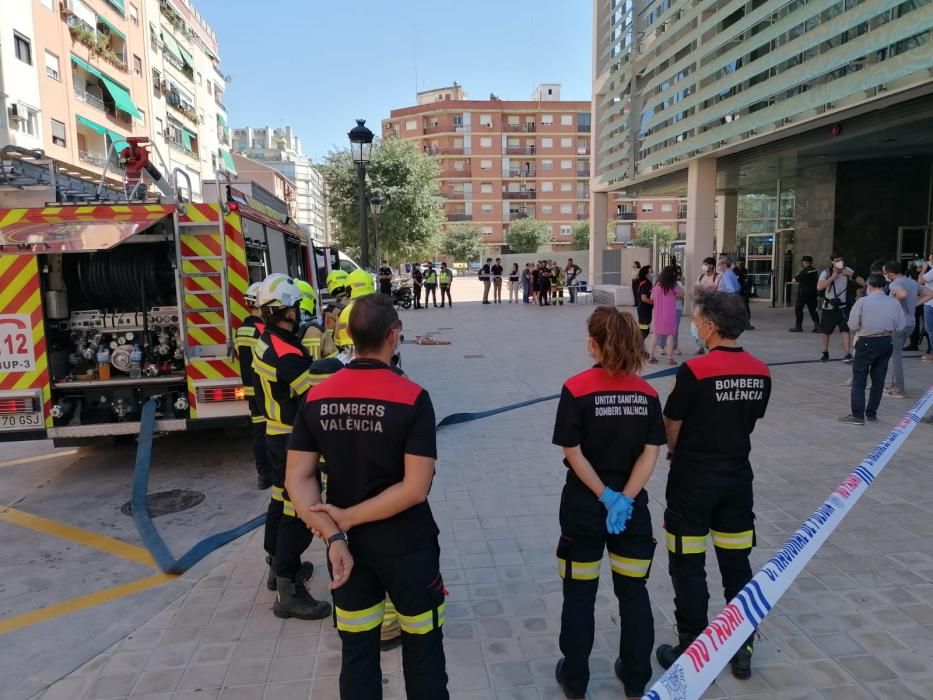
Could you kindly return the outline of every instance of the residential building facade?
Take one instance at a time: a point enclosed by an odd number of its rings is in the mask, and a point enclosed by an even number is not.
[[[285,203],[287,216],[297,221],[297,191],[295,183],[269,164],[264,162],[251,159],[234,153],[233,157],[237,174],[241,181],[253,181],[275,197]]]
[[[591,268],[598,270],[618,197],[642,199],[663,196],[687,199],[685,257],[687,276],[697,276],[701,259],[715,251],[742,250],[748,237],[756,236],[758,287],[770,280],[779,292],[802,255],[812,255],[821,265],[835,249],[863,270],[877,257],[906,259],[933,246],[930,182],[933,171],[933,4],[926,0],[890,3],[831,0],[825,2],[737,1],[689,4],[646,0],[593,0],[593,150]]]
[[[234,151],[278,171],[295,185],[295,221],[307,228],[314,240],[327,241],[325,186],[323,176],[303,152],[300,139],[295,135],[290,127],[277,128],[261,127],[241,127],[232,130],[232,145]]]
[[[483,246],[507,249],[509,226],[518,219],[533,218],[550,223],[554,245],[570,245],[572,224],[589,219],[590,135],[590,102],[560,100],[560,85],[542,84],[529,101],[469,100],[461,85],[418,93],[415,106],[392,110],[389,118],[382,121],[382,138],[403,138],[415,142],[423,152],[440,160],[439,190],[444,199],[447,222],[473,221],[483,229]]]
[[[152,161],[170,177],[172,168],[182,167],[192,180],[191,195],[195,200],[201,197],[200,182],[216,169],[207,153],[212,150],[216,162],[221,133],[214,125],[225,116],[223,109],[193,88],[186,93],[185,114],[177,115],[185,130],[178,132],[178,142],[184,145],[177,152],[168,145],[165,126],[170,115],[159,83],[153,82],[155,64],[162,65],[159,29],[166,14],[177,10],[185,27],[197,27],[212,43],[195,42],[199,48],[185,54],[190,58],[192,83],[198,74],[195,65],[219,75],[216,42],[208,25],[182,0],[9,0],[0,16],[0,143],[41,149],[59,164],[59,173],[96,183],[106,169],[110,185],[120,185],[122,178],[118,155],[128,136],[147,136],[153,141],[164,163],[154,156]],[[182,62],[174,81],[181,84],[186,64]]]
[[[684,238],[686,233],[687,203],[685,198],[660,196],[640,198],[618,195],[608,200],[610,208],[609,215],[610,226],[615,234],[611,245],[620,246],[627,245],[639,237],[639,226],[649,222],[663,225],[675,231],[678,238]]]

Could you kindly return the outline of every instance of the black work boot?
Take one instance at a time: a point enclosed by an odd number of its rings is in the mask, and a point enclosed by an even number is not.
[[[277,577],[277,592],[273,608],[274,616],[281,618],[294,618],[306,620],[314,620],[326,618],[331,614],[331,604],[324,601],[318,601],[311,596],[302,582],[293,580],[283,577]]]
[[[745,680],[750,678],[751,674],[751,662],[753,651],[754,634],[749,639],[744,642],[742,647],[736,653],[732,658],[730,662],[732,674],[736,679]]]
[[[656,651],[656,658],[659,664],[662,668],[667,669],[671,667],[676,660],[687,648],[694,640],[696,636],[678,633],[679,643],[675,646],[667,644],[663,644],[658,647]]]
[[[573,700],[585,698],[585,693],[578,693],[568,688],[563,678],[562,672],[565,659],[561,658],[556,664],[555,673],[555,679],[562,690],[566,698]]]
[[[267,576],[266,585],[267,589],[271,591],[275,591],[277,587],[277,580],[274,571],[274,557],[268,554],[265,559],[265,560],[269,568]]]

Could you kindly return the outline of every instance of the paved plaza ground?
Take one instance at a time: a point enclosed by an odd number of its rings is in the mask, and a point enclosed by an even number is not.
[[[555,400],[439,431],[439,466],[430,499],[441,533],[442,572],[449,591],[445,634],[451,695],[458,700],[528,700],[562,698],[553,678],[562,594],[554,556],[558,534],[557,509],[565,472],[559,449],[551,445]],[[796,700],[929,699],[933,694],[933,481],[929,477],[933,425],[921,424],[762,625],[751,681],[735,681],[727,670],[703,697]],[[338,697],[339,639],[330,622],[281,621],[271,614],[272,594],[266,590],[261,534],[257,531],[215,554],[179,582],[128,599],[149,606],[159,591],[173,590],[172,601],[126,635],[36,696],[48,700],[124,698],[155,700],[331,700]],[[585,320],[593,306],[546,308],[471,303],[402,314],[407,338],[428,333],[452,341],[451,346],[403,346],[404,369],[431,392],[438,418],[455,412],[484,410],[558,392],[564,379],[587,367]],[[753,440],[758,543],[752,565],[758,568],[907,411],[912,401],[884,400],[877,423],[856,428],[836,421],[848,411],[847,366],[835,361],[775,367],[772,403]],[[744,346],[767,362],[818,359],[818,335],[789,333],[791,310],[753,307],[755,329],[742,338]],[[604,562],[597,611],[597,636],[588,698],[620,698],[622,686],[613,675],[620,621],[612,593],[608,562]],[[663,545],[657,551],[649,582],[658,642],[674,641],[671,587]],[[648,486],[656,538],[663,543],[661,522],[667,462],[660,462]],[[933,366],[913,357],[905,362],[911,400],[933,384]],[[404,697],[399,650],[383,655],[385,698]],[[244,492],[253,487],[249,454],[224,454]],[[261,511],[263,495],[250,493],[237,519],[242,522]],[[710,573],[712,615],[723,605],[717,572]],[[459,279],[455,298],[475,298],[477,282]],[[323,574],[324,549],[315,541],[308,554]],[[311,585],[315,596],[327,597],[325,576],[319,574]],[[50,639],[68,617],[39,626]],[[684,325],[680,343],[688,354],[694,348]],[[672,379],[653,381],[664,400]],[[4,656],[21,653],[0,636]],[[838,337],[833,339],[832,356],[841,357]],[[29,654],[42,656],[33,637]]]

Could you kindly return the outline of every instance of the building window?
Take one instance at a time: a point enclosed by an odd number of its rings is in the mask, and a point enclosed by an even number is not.
[[[455,128],[459,128],[463,126],[463,116],[461,115],[454,115],[453,118],[453,124]]]
[[[488,148],[492,147],[492,139],[489,137],[482,137],[480,140],[480,147],[484,148]]]
[[[208,95],[211,96],[213,95],[213,85],[212,81],[208,80],[206,83],[206,90]]]
[[[641,205],[641,213],[648,213],[653,212],[653,202],[643,202]]]
[[[162,95],[161,90],[161,78],[160,73],[157,69],[152,69],[152,76],[153,96],[156,98],[161,98]]]
[[[137,108],[140,116],[139,116],[138,120],[142,126],[146,124],[146,119],[145,112],[141,109]]]
[[[411,131],[416,129],[417,127],[417,120],[407,120],[405,123],[405,128],[407,131]]]
[[[140,57],[136,55],[133,55],[133,70],[136,75],[141,76],[142,74],[142,62]]]
[[[129,3],[129,16],[130,20],[134,26],[138,26],[139,22],[139,18],[138,9],[133,3]]]
[[[454,162],[454,170],[457,171],[463,171],[464,169],[464,162],[459,160],[455,161]]]
[[[49,77],[60,82],[60,64],[58,56],[48,51],[45,51],[45,56],[46,72]]]
[[[542,114],[540,118],[542,125],[553,125],[553,115],[549,114]]]
[[[492,127],[492,116],[488,114],[481,114],[479,117],[479,121],[480,125],[487,128]]]
[[[511,126],[519,126],[519,115],[511,115],[507,117],[507,124]]]
[[[573,169],[573,161],[569,160],[561,160],[560,165],[561,170],[569,170]]]
[[[560,236],[571,236],[571,225],[567,224],[562,224],[560,227]]]
[[[66,145],[66,131],[65,124],[52,118],[51,121],[51,127],[52,143],[58,146],[65,147]]]
[[[552,148],[553,146],[553,139],[551,138],[542,138],[541,141],[541,148]]]
[[[572,204],[568,203],[564,203],[560,205],[560,214],[568,214],[572,213],[573,209]]]
[[[160,136],[164,136],[163,131],[163,122],[161,118],[156,118],[155,123],[156,121],[156,128],[155,133]]]
[[[541,161],[541,169],[544,171],[549,171],[553,170],[553,160],[546,159]]]
[[[41,4],[47,9],[49,10],[53,10],[53,0],[41,0]]]
[[[547,181],[541,182],[541,188],[542,192],[553,192],[553,182]]]
[[[548,215],[552,214],[553,210],[553,209],[552,205],[546,204],[545,205],[541,205],[540,209],[542,214],[544,215]]]
[[[583,133],[590,132],[591,126],[591,113],[587,112],[578,114],[577,127],[577,131]]]
[[[492,168],[492,161],[490,160],[481,160],[480,163],[480,169],[483,170],[491,170]]]
[[[463,138],[458,137],[453,140],[453,148],[458,149],[464,149],[464,142]],[[438,141],[432,141],[430,145],[430,151],[433,153],[437,153],[438,145]]]
[[[560,122],[562,126],[573,126],[573,115],[565,114],[560,116]]]
[[[481,213],[485,215],[491,215],[493,210],[493,209],[492,205],[485,204],[481,206]]]
[[[493,231],[492,227],[486,226],[482,227],[483,236],[491,236],[493,235]]]
[[[573,192],[573,183],[569,182],[562,182],[560,188],[560,192]]]
[[[480,192],[484,194],[491,194],[493,191],[492,184],[487,182],[483,182],[480,187]]]
[[[19,103],[17,110],[17,119],[11,120],[13,129],[31,136],[38,136],[39,123],[38,122],[38,111]],[[25,108],[25,114],[19,113]]]
[[[660,206],[660,211],[664,213],[673,213],[673,203],[662,203]]]
[[[563,137],[560,141],[561,148],[572,148],[573,142],[572,138],[568,137]]]
[[[14,31],[14,44],[15,56],[20,60],[32,66],[31,48],[31,44],[30,40],[18,32]]]

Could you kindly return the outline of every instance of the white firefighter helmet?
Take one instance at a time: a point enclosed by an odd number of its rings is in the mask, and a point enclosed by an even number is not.
[[[302,294],[292,278],[282,273],[274,273],[264,278],[257,295],[257,302],[260,307],[273,308],[294,307],[298,305],[302,298]]]
[[[252,306],[257,306],[257,298],[262,282],[255,282],[248,286],[244,294],[244,298],[247,303]]]

